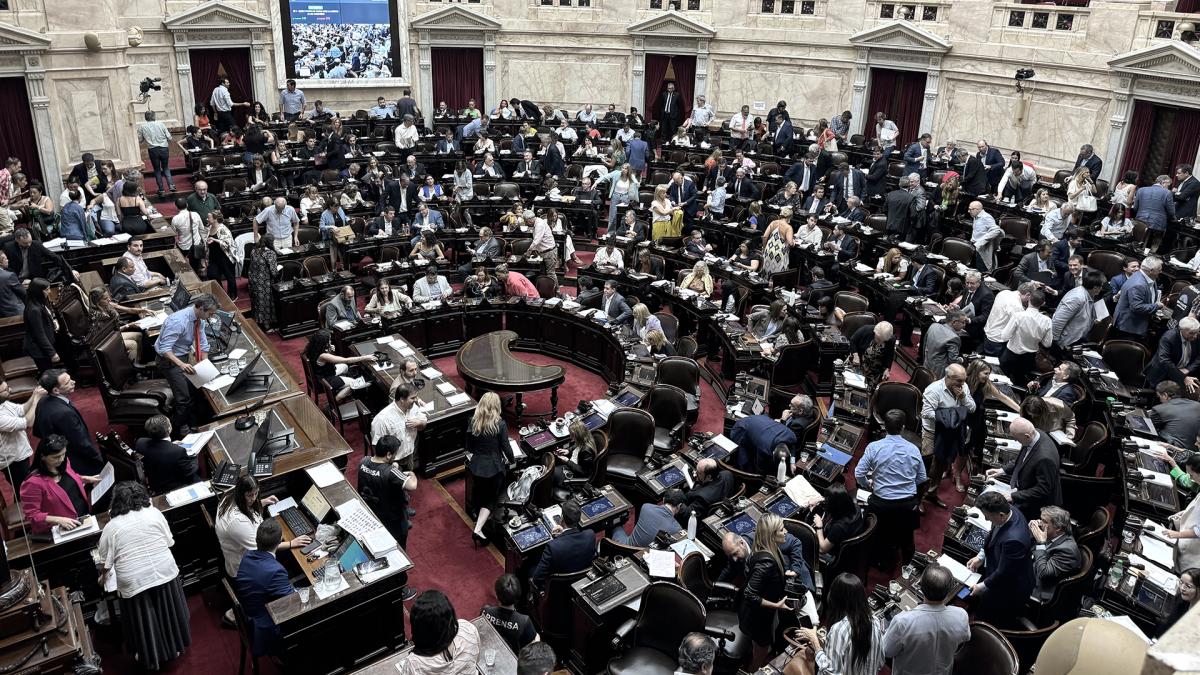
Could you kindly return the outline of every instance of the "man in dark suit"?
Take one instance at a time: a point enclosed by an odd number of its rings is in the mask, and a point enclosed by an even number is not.
[[[856,167],[849,165],[846,161],[838,165],[838,170],[829,176],[827,182],[831,187],[831,198],[842,212],[848,209],[847,200],[851,197],[863,198],[865,194],[865,177],[862,171]]]
[[[684,99],[676,89],[674,82],[667,82],[665,91],[660,95],[655,107],[655,117],[660,123],[662,131],[662,138],[669,139],[674,136],[676,129],[682,122],[684,118],[683,107],[685,103]]]
[[[868,199],[881,197],[885,194],[889,165],[888,161],[879,149],[873,150],[873,160],[866,175],[865,194]]]
[[[758,199],[760,192],[757,186],[752,179],[748,177],[745,167],[738,167],[734,173],[733,179],[729,184],[729,195],[735,199],[750,200]]]
[[[29,230],[22,227],[15,230],[12,238],[4,244],[4,251],[9,261],[9,269],[23,281],[35,278],[44,278],[49,280],[70,283],[79,279],[78,273],[73,270],[65,258],[49,250],[40,242],[34,241]]]
[[[412,183],[407,174],[401,173],[399,180],[385,180],[382,197],[379,203],[379,207],[381,211],[385,205],[392,205],[395,209],[396,219],[402,223],[410,223],[410,215],[419,202],[418,187]]]
[[[986,470],[986,477],[1008,482],[1013,490],[1005,497],[1028,519],[1038,515],[1042,507],[1062,505],[1062,496],[1059,475],[1059,453],[1051,437],[1037,430],[1031,422],[1023,417],[1018,417],[1010,423],[1010,436],[1022,446],[1017,458],[1000,468]]]
[[[962,295],[952,301],[948,306],[967,312],[971,317],[967,325],[966,332],[968,339],[964,346],[971,350],[974,345],[982,344],[984,337],[983,330],[994,303],[995,294],[987,285],[982,282],[982,274],[975,270],[971,270],[965,275]]]
[[[632,311],[622,295],[617,292],[615,282],[610,280],[605,282],[603,294],[600,303],[600,307],[605,314],[609,323],[620,325],[628,322],[632,317]]]
[[[927,258],[922,254],[918,253],[911,256],[910,279],[916,294],[932,297],[937,291],[939,277],[935,270],[927,264]]]
[[[540,122],[543,116],[540,108],[535,102],[528,100],[523,100],[516,98],[509,98],[510,105],[517,113],[519,118],[534,120]]]
[[[1057,274],[1065,274],[1068,270],[1068,264],[1071,257],[1077,255],[1086,257],[1087,251],[1084,244],[1082,229],[1072,227],[1067,230],[1062,239],[1055,244],[1052,253],[1052,258]]]
[[[402,229],[404,224],[397,216],[395,207],[390,204],[386,204],[382,209],[380,215],[374,219],[368,224],[367,231],[367,236],[377,236],[381,234],[385,236],[398,236],[402,234]]]
[[[975,617],[999,627],[1010,625],[1021,614],[1035,586],[1034,570],[1031,558],[1032,540],[1025,517],[1010,505],[1001,493],[992,491],[981,494],[974,503],[992,526],[980,554],[968,561],[967,566],[971,571],[979,571],[981,580],[971,588],[971,595],[977,603]]]
[[[513,173],[514,178],[521,177],[519,178],[538,179],[541,175],[541,163],[534,159],[531,151],[525,150],[522,160],[519,160]]]
[[[640,243],[646,239],[647,233],[646,223],[637,220],[637,214],[632,208],[626,212],[624,219],[617,227],[614,233],[617,236],[631,239],[634,244]]]
[[[1163,175],[1157,177],[1154,184],[1137,189],[1132,207],[1136,219],[1146,223],[1148,230],[1146,245],[1151,251],[1157,251],[1164,238],[1170,222],[1176,219],[1175,204],[1175,196],[1170,187],[1171,181],[1169,176]]]
[[[245,552],[239,565],[235,584],[236,592],[246,616],[250,621],[252,630],[251,641],[254,656],[278,654],[279,631],[266,607],[271,601],[296,593],[286,570],[276,557],[276,552],[282,541],[282,528],[277,518],[267,518],[258,525],[255,538],[256,549]]]
[[[959,156],[964,165],[961,183],[961,190],[964,194],[975,196],[989,193],[987,171],[978,156],[971,155],[965,150],[960,150]]]
[[[23,314],[26,295],[25,290],[16,274],[8,268],[8,259],[6,254],[0,249],[0,318],[19,316]]]
[[[1094,152],[1093,145],[1085,144],[1081,146],[1079,155],[1075,164],[1074,170],[1085,166],[1088,170],[1093,183],[1099,179],[1103,164],[1102,160]]]
[[[1155,282],[1162,272],[1162,260],[1151,255],[1143,260],[1140,267],[1122,286],[1113,315],[1112,329],[1108,338],[1127,339],[1143,342],[1148,331],[1150,319],[1158,310],[1163,308],[1162,295]]]
[[[889,192],[886,198],[887,232],[900,240],[905,240],[913,226],[916,196],[909,190],[910,185],[909,178],[905,176],[899,179],[898,188]]]
[[[1101,273],[1093,270],[1085,273],[1081,285],[1064,291],[1061,301],[1055,310],[1052,321],[1054,342],[1060,349],[1065,350],[1087,340],[1095,323],[1095,304],[1107,286]],[[1196,355],[1200,358],[1200,349]]]
[[[1184,316],[1176,327],[1167,331],[1160,340],[1154,355],[1145,368],[1146,386],[1153,387],[1163,381],[1171,381],[1191,392],[1200,384],[1196,377],[1200,374],[1200,344],[1195,343],[1200,334],[1200,320]]]
[[[1193,167],[1189,164],[1181,164],[1176,168],[1175,175],[1177,184],[1174,190],[1175,209],[1176,217],[1180,219],[1193,218],[1197,215],[1197,203],[1200,196],[1200,180],[1192,175]]]
[[[1059,276],[1055,270],[1051,259],[1054,243],[1046,239],[1038,242],[1034,251],[1025,255],[1013,270],[1012,279],[1018,284],[1030,281],[1038,282],[1050,288],[1056,288]]]
[[[1006,164],[1002,155],[998,149],[991,147],[986,140],[980,140],[977,144],[978,153],[976,157],[981,163],[986,173],[987,191],[995,192],[1004,172]]]
[[[573,500],[568,500],[562,504],[562,528],[546,546],[538,562],[530,576],[530,581],[535,587],[544,589],[546,580],[553,574],[574,572],[586,569],[596,557],[596,540],[594,531],[580,528],[581,514],[580,504]]]
[[[845,225],[841,223],[836,223],[832,231],[830,238],[822,244],[824,250],[836,253],[837,263],[843,263],[858,256],[858,243],[856,239],[845,232]],[[852,222],[862,222],[861,220],[855,221],[851,218]]]
[[[695,487],[686,493],[686,502],[688,509],[680,510],[694,512],[699,520],[707,516],[710,508],[714,505],[730,497],[736,490],[737,482],[728,470],[722,469],[714,459],[709,458],[700,460],[696,467],[696,482]],[[683,520],[686,524],[688,514],[684,514]]]
[[[920,136],[918,140],[910,145],[906,150],[903,156],[905,165],[904,170],[905,175],[919,174],[923,180],[926,175],[926,169],[929,157],[929,150],[932,140],[931,134],[925,133]]]
[[[1192,451],[1197,447],[1196,441],[1200,431],[1200,402],[1181,397],[1182,388],[1173,381],[1162,381],[1154,388],[1160,402],[1149,411],[1149,416],[1155,427],[1159,437],[1165,442]]]
[[[68,458],[73,469],[80,475],[97,475],[105,463],[93,442],[92,435],[78,410],[68,398],[75,389],[76,383],[64,369],[52,368],[42,373],[38,380],[39,384],[48,394],[39,402],[35,412],[33,431],[34,436],[43,440],[53,434],[62,435],[67,441]]]
[[[125,257],[121,257],[116,264],[108,286],[111,297],[116,303],[123,303],[133,294],[141,293],[143,289],[131,278],[134,271],[134,264],[132,259]]]
[[[794,182],[801,193],[806,194],[814,187],[817,181],[815,165],[815,155],[808,153],[801,161],[793,163],[784,174],[784,179],[785,183],[788,181]]]
[[[143,457],[143,464],[152,494],[162,494],[200,482],[196,459],[188,456],[187,450],[169,440],[172,428],[169,418],[163,415],[155,415],[146,421],[145,429],[148,436],[137,439],[134,450]]]
[[[1082,558],[1079,548],[1070,531],[1070,514],[1064,509],[1054,506],[1047,506],[1040,511],[1040,518],[1029,522],[1030,533],[1036,544],[1033,554],[1033,564],[1037,587],[1034,596],[1045,603],[1053,597],[1054,591],[1059,582],[1079,572],[1082,567]]]
[[[88,202],[108,189],[107,178],[96,163],[92,153],[84,153],[81,158],[81,162],[73,167],[69,175],[69,180],[77,183],[85,192]],[[93,184],[93,175],[95,180]]]
[[[867,211],[863,208],[859,197],[850,197],[847,202],[847,208],[838,215],[854,223],[863,223],[868,215]]]
[[[793,126],[790,120],[784,119],[777,123],[777,127],[774,132],[772,143],[773,153],[778,156],[790,156],[795,142]]]
[[[668,186],[668,197],[673,204],[682,208],[686,219],[690,222],[695,216],[699,209],[699,202],[696,185],[691,179],[678,170],[672,174],[672,179]]]

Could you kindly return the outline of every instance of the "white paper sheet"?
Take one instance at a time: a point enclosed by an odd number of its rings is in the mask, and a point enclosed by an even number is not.
[[[142,318],[134,322],[141,330],[150,330],[159,327],[165,322],[167,315],[165,312],[159,312],[150,316]]]
[[[247,353],[246,349],[239,348],[233,350],[228,353],[228,357],[231,359],[239,359]]]
[[[738,444],[722,434],[718,434],[712,437],[711,441],[720,447],[730,452],[734,451],[738,448]]]
[[[268,512],[271,517],[276,517],[283,511],[289,508],[299,508],[294,498],[290,496],[273,504],[268,505]]]
[[[225,374],[226,375],[221,375],[204,384],[204,388],[211,391],[216,391],[224,388],[232,384],[235,378],[233,376]]]
[[[70,531],[63,530],[61,526],[55,525],[52,529],[52,538],[54,543],[57,544],[98,532],[100,528],[94,515],[89,515],[80,520],[80,526]]]
[[[675,552],[670,550],[662,551],[650,549],[645,552],[644,559],[648,567],[650,576],[662,578],[676,578],[675,565]]]
[[[1098,300],[1094,302],[1095,319],[1097,322],[1109,317],[1109,312],[1106,304],[1104,300]]]
[[[444,395],[448,395],[452,394],[457,390],[454,384],[449,382],[442,382],[436,385],[437,390]]]
[[[174,507],[190,503],[204,499],[215,494],[210,483],[206,481],[183,487],[167,493],[164,497],[170,507]]]
[[[220,372],[212,362],[208,359],[204,360],[194,365],[195,374],[185,374],[185,376],[195,387],[200,387],[215,379],[220,376]]]
[[[319,488],[324,488],[345,480],[342,474],[333,463],[328,461],[319,465],[306,468],[306,471],[315,485]]]
[[[447,397],[447,403],[452,406],[464,405],[470,402],[470,396],[465,393],[460,393]]]
[[[379,344],[390,344],[396,340],[396,336],[392,335],[388,335],[379,338],[375,341]]]
[[[438,379],[442,377],[442,373],[433,367],[428,367],[421,370],[421,374],[428,380],[433,380]]]
[[[1174,547],[1155,537],[1142,534],[1138,537],[1141,545],[1141,554],[1148,559],[1167,569],[1172,569],[1174,565]]]
[[[1127,628],[1149,645],[1152,641],[1133,621],[1128,615],[1117,615],[1115,616],[1106,616],[1102,618]]]
[[[100,480],[92,490],[90,499],[93,503],[97,502],[112,488],[115,483],[115,470],[111,462],[107,462],[104,466],[99,474]]]
[[[972,572],[963,564],[943,553],[938,559],[937,562],[948,569],[955,578],[969,586],[973,586],[981,579],[980,573]]]

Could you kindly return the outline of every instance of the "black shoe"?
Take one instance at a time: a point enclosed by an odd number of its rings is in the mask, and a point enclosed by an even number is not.
[[[473,541],[476,547],[483,546],[487,546],[489,542],[488,538],[485,536],[473,531],[472,536]]]
[[[930,494],[926,498],[926,500],[931,502],[937,506],[941,508],[945,509],[949,508],[947,504],[935,495]]]
[[[410,587],[405,587],[402,593],[402,601],[405,602],[411,600],[417,596],[418,592]]]

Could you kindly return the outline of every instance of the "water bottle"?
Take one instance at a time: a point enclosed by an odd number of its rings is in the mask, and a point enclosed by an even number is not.
[[[787,482],[787,462],[785,459],[781,459],[778,465],[776,478],[781,485]]]
[[[692,511],[689,517],[687,527],[687,535],[690,540],[695,540],[697,535],[698,521],[695,511]]]
[[[1109,585],[1115,588],[1118,587],[1124,575],[1124,561],[1121,557],[1114,558],[1114,559],[1110,568],[1110,574]]]

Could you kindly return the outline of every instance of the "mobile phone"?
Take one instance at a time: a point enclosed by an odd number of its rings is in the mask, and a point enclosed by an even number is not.
[[[301,553],[305,555],[309,554],[322,545],[322,543],[318,540],[314,539],[311,543],[305,546],[301,549]]]
[[[354,569],[356,575],[360,577],[385,569],[389,566],[389,561],[385,558],[379,558],[357,564]]]

